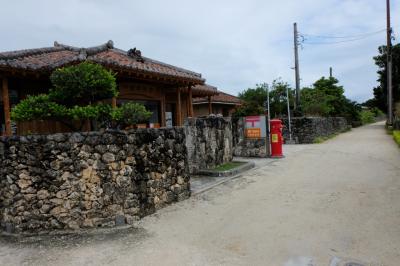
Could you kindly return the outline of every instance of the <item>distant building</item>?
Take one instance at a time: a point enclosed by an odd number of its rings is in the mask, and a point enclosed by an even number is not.
[[[218,90],[218,94],[212,96],[197,98],[193,99],[194,116],[198,117],[201,116],[205,116],[211,114],[220,114],[226,117],[231,116],[234,111],[235,111],[237,107],[241,105],[241,101],[238,97],[219,91]],[[194,88],[204,88],[208,87],[208,90],[216,90],[216,88],[212,86],[208,85],[198,85]]]
[[[27,96],[46,92],[52,87],[49,78],[52,71],[60,67],[77,64],[86,61],[100,64],[116,73],[119,95],[116,101],[118,105],[128,101],[138,102],[144,104],[148,110],[152,111],[153,115],[150,120],[151,125],[155,127],[182,125],[185,118],[193,115],[193,99],[197,97],[210,97],[217,94],[216,88],[207,86],[195,86],[204,85],[205,79],[198,73],[164,63],[142,56],[140,51],[135,48],[125,51],[115,48],[111,40],[105,44],[99,46],[87,48],[80,48],[66,45],[55,42],[53,47],[6,52],[0,52],[0,86],[1,90],[0,105],[0,135],[23,134],[29,132],[46,133],[66,130],[55,122],[45,124],[25,123],[13,124],[10,119],[10,111],[11,107]]]

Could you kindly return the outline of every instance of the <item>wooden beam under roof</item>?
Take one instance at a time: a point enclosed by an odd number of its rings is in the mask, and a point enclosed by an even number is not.
[[[193,117],[194,116],[193,113],[193,104],[192,97],[193,99],[192,92],[192,88],[190,85],[188,88],[188,93],[189,109],[189,117]]]
[[[176,112],[176,116],[177,126],[182,126],[182,119],[181,102],[181,91],[179,87],[177,90],[177,95]]]
[[[208,96],[208,110],[209,114],[212,114],[212,107],[211,96]]]
[[[2,90],[3,106],[5,122],[5,135],[7,136],[11,136],[12,134],[11,125],[10,106],[9,92],[8,81],[7,77],[3,77],[2,80]]]

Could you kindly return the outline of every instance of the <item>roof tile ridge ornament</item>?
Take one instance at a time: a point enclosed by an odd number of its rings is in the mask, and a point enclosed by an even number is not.
[[[60,42],[55,41],[54,44],[55,47],[61,47],[67,50],[73,51],[75,52],[79,52],[79,55],[80,59],[86,59],[88,55],[89,56],[97,54],[114,48],[114,44],[112,40],[109,40],[109,41],[103,44],[96,46],[86,48],[82,47],[82,48],[71,46],[59,43]]]
[[[129,49],[127,52],[127,54],[128,56],[133,58],[137,60],[139,62],[144,63],[144,59],[141,54],[141,51],[137,49],[136,48],[135,46],[133,49]]]

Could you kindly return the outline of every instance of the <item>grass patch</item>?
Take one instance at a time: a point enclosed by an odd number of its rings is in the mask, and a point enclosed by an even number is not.
[[[395,141],[399,146],[400,148],[400,130],[394,130],[393,133],[393,137]]]
[[[338,133],[334,133],[336,134],[332,134],[328,136],[320,137],[315,138],[313,142],[315,144],[319,144],[324,142],[335,137],[339,135]]]
[[[220,165],[213,169],[213,170],[218,171],[227,171],[233,169],[242,165],[246,163],[244,162],[230,162]]]

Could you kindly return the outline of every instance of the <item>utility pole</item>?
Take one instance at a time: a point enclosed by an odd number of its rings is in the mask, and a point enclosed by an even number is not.
[[[268,113],[267,121],[268,127],[267,126],[268,132],[267,136],[268,140],[266,144],[268,143],[268,156],[271,156],[271,135],[270,118],[271,120],[270,111],[270,103],[269,92],[269,88],[267,84],[264,84],[267,94],[267,103],[266,101]]]
[[[299,35],[298,37],[297,23],[294,23],[294,44],[295,62],[295,75],[296,89],[296,93],[295,108],[298,109],[300,108],[300,80],[299,67],[298,50],[298,46],[299,44],[298,39]]]
[[[387,14],[387,81],[388,111],[388,124],[391,125],[393,124],[393,111],[392,102],[393,104],[392,95],[392,59],[391,38],[391,34],[392,30],[391,29],[390,8],[390,0],[386,0]]]
[[[334,77],[333,76],[333,70],[331,66],[330,68],[330,78]]]
[[[289,138],[290,141],[292,141],[292,135],[291,122],[290,105],[290,101],[289,88],[290,87],[286,86],[286,90],[287,104],[287,108],[288,122]]]

